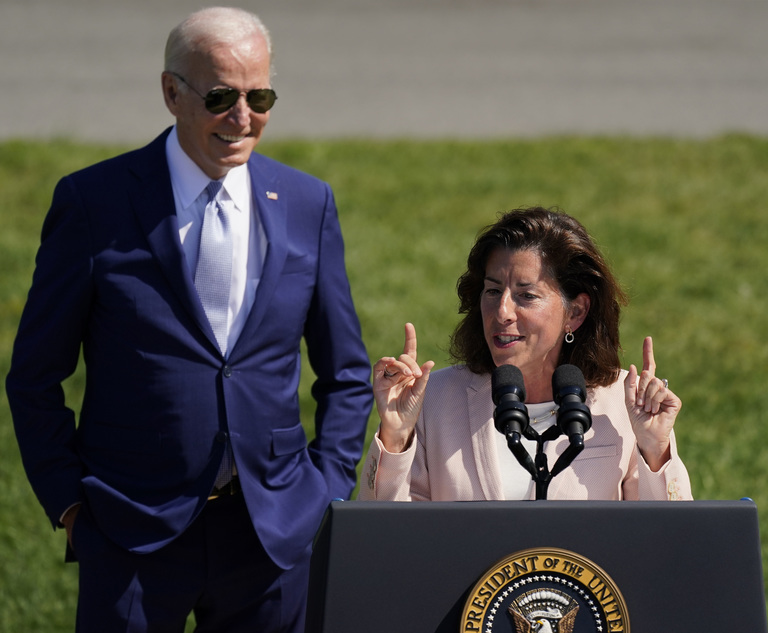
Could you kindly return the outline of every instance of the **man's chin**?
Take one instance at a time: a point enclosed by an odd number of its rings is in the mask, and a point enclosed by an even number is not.
[[[235,151],[220,153],[217,160],[215,160],[215,166],[225,174],[230,170],[246,163],[254,149],[255,145],[249,144],[249,145],[237,148],[237,151]]]

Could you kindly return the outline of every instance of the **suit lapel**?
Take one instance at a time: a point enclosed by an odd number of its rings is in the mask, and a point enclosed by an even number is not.
[[[137,185],[127,192],[130,203],[146,237],[148,244],[171,288],[184,306],[191,314],[200,328],[217,347],[216,341],[197,294],[191,274],[180,242],[178,221],[165,151],[168,130],[148,146],[134,154],[135,158],[131,166],[131,170],[138,180]]]
[[[242,331],[232,351],[234,356],[245,342],[251,340],[263,318],[274,293],[287,256],[287,199],[290,193],[281,189],[279,180],[274,173],[267,169],[265,163],[258,154],[253,154],[248,164],[251,181],[254,212],[257,213],[266,237],[266,249],[261,276],[252,307]]]
[[[487,423],[492,412],[491,382],[487,375],[471,374],[471,379],[466,388],[468,412],[473,455],[477,470],[477,475],[486,500],[504,500],[499,464],[496,451],[495,426]]]

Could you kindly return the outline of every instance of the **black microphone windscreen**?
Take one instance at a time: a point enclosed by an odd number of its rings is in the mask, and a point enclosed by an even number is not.
[[[513,365],[502,365],[497,367],[493,370],[492,377],[492,398],[494,404],[498,404],[500,398],[503,394],[518,391],[521,402],[525,400],[525,392],[524,379],[521,370],[517,367]]]
[[[552,379],[553,394],[556,400],[566,390],[572,393],[578,392],[582,401],[586,399],[586,386],[585,379],[581,370],[574,365],[566,364],[557,367],[554,372]]]

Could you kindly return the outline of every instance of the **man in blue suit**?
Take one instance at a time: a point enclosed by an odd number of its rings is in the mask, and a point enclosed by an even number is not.
[[[302,632],[311,541],[329,501],[352,494],[371,403],[370,366],[350,294],[335,203],[328,184],[254,153],[276,97],[271,88],[271,46],[268,32],[256,16],[241,10],[214,8],[194,13],[169,34],[162,84],[165,101],[177,124],[144,148],[84,169],[59,181],[44,227],[33,281],[18,333],[6,386],[24,465],[34,490],[55,528],[64,526],[81,571],[77,631],[100,633],[120,631],[182,632],[190,612],[194,612],[198,631]],[[299,417],[300,342],[303,337],[315,375],[316,437],[308,444]],[[78,424],[65,402],[61,382],[75,370],[82,347],[87,381]]]

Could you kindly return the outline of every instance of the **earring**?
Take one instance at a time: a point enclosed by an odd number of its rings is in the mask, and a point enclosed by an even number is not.
[[[566,344],[570,344],[574,343],[575,337],[572,331],[571,330],[569,326],[564,337],[564,339]]]

